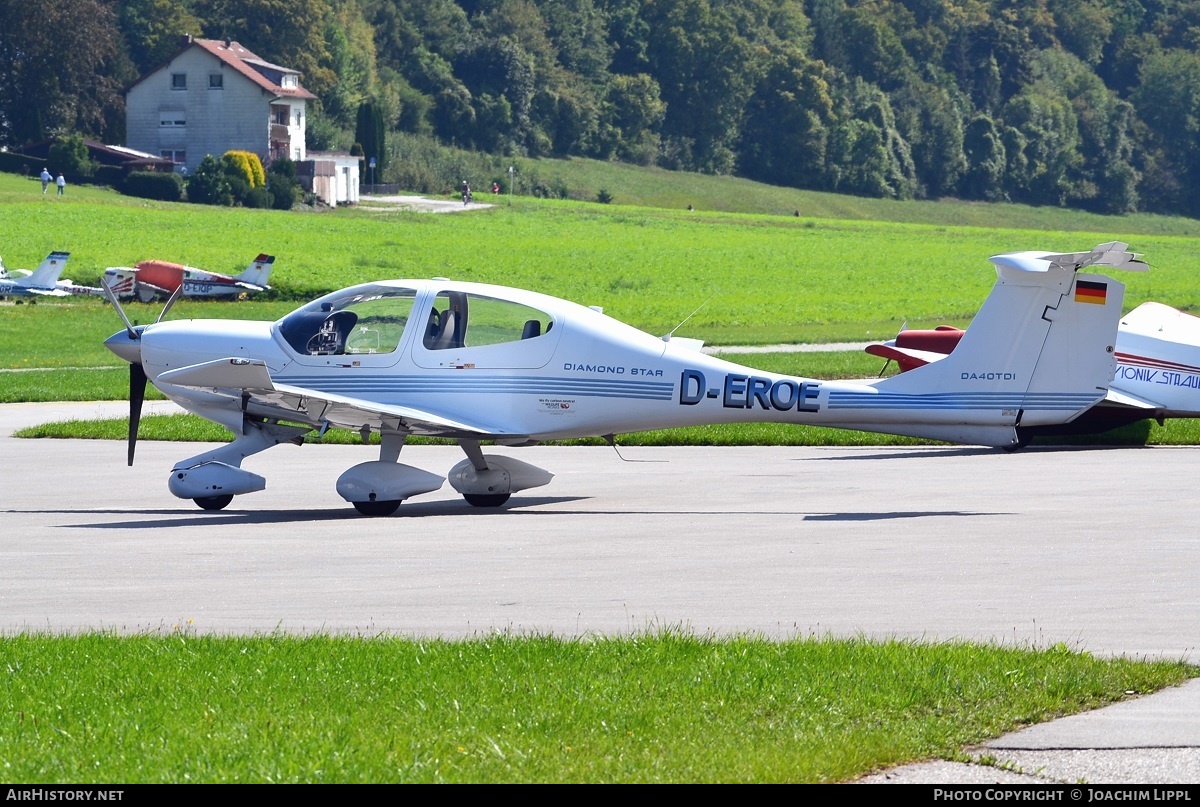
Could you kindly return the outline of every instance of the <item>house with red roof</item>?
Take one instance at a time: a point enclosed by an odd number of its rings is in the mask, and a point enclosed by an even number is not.
[[[230,150],[244,150],[258,154],[265,166],[278,157],[288,157],[298,163],[308,159],[305,145],[306,103],[316,98],[300,84],[299,72],[267,62],[235,41],[197,39],[187,36],[179,53],[126,89],[126,135],[127,147],[169,159],[189,171],[194,171],[206,154],[218,157]]]

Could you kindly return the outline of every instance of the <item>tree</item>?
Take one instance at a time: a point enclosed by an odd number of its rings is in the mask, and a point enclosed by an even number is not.
[[[659,83],[667,106],[663,129],[678,156],[679,167],[713,173],[729,173],[735,165],[734,151],[745,106],[761,74],[767,69],[766,53],[754,48],[738,31],[723,4],[711,3],[706,0],[666,0],[648,6],[651,73]]]
[[[896,115],[896,128],[910,145],[919,186],[918,197],[939,198],[954,193],[967,163],[962,150],[964,135],[961,114],[957,105],[946,90],[932,84],[914,79],[890,96]]]
[[[1162,177],[1155,187],[1144,188],[1143,197],[1154,200],[1155,209],[1168,210],[1194,216],[1200,215],[1200,54],[1180,49],[1170,49],[1148,56],[1142,66],[1139,85],[1133,95],[1132,100],[1140,116],[1153,130],[1153,147],[1157,153],[1158,170],[1154,175]]]
[[[134,76],[110,5],[102,0],[0,0],[0,145],[20,145],[40,140],[51,134],[73,131],[99,136],[118,135],[123,131],[124,104],[119,88]]]
[[[362,103],[358,108],[355,135],[355,141],[362,146],[364,155],[368,158],[375,158],[377,171],[382,172],[387,163],[386,137],[383,117],[378,104],[371,99]]]
[[[117,5],[119,26],[128,48],[130,56],[139,73],[144,74],[164,63],[179,49],[183,35],[202,35],[201,23],[181,0],[125,0]]]
[[[209,37],[235,40],[264,59],[299,71],[302,75],[302,84],[319,97],[323,97],[338,78],[328,66],[332,60],[325,39],[325,24],[332,11],[326,0],[194,0],[196,13],[206,20],[205,32]]]
[[[967,164],[960,186],[960,194],[966,198],[993,201],[1001,201],[1006,199],[1003,188],[1003,182],[1007,165],[1005,147],[993,120],[985,115],[977,115],[968,124],[964,132],[963,149]]]
[[[56,138],[50,146],[48,154],[49,163],[54,166],[56,170],[68,175],[89,177],[93,175],[97,166],[96,162],[90,159],[88,149],[82,137],[77,132],[70,135]]]
[[[344,0],[325,27],[324,36],[330,59],[327,66],[337,78],[322,98],[325,113],[347,128],[361,103],[368,98],[380,99],[381,88],[376,63],[376,52],[372,30],[363,17],[356,0]],[[394,119],[394,114],[384,116]]]
[[[660,132],[665,113],[665,105],[661,99],[659,86],[650,75],[642,73],[633,76],[621,75],[614,76],[606,94],[603,108],[600,141],[597,146],[599,156],[607,157],[613,155],[622,160],[644,165],[653,165],[659,153],[661,142]]]
[[[834,122],[834,103],[830,93],[828,70],[822,63],[810,61],[796,54],[777,57],[759,83],[747,106],[739,147],[739,174],[773,184],[823,190],[831,185],[826,171],[827,145],[830,128]]]

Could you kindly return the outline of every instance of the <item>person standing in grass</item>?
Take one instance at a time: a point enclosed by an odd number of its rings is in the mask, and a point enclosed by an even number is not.
[[[60,171],[56,181],[57,189],[57,196],[64,196],[66,182],[64,176]]]
[[[46,194],[48,185],[52,178],[52,177],[47,168],[44,167],[40,177],[44,195]]]

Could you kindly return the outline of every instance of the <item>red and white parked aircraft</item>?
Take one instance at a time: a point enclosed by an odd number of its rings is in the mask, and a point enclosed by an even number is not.
[[[159,260],[144,261],[133,267],[112,267],[106,270],[103,282],[120,298],[136,297],[145,303],[159,296],[170,296],[182,286],[181,295],[187,297],[225,297],[236,298],[245,294],[264,291],[270,288],[267,283],[274,261],[274,256],[259,254],[246,270],[235,276],[212,272]]]

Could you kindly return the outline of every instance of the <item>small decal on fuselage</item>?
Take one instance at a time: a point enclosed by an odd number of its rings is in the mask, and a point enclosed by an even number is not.
[[[538,398],[538,410],[544,413],[557,415],[574,413],[575,399],[553,398]]]

